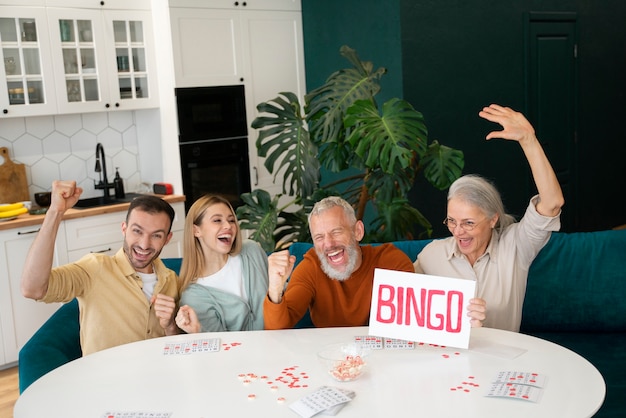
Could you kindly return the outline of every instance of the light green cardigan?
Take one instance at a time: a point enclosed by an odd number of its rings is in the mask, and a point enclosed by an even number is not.
[[[188,305],[194,309],[202,326],[202,332],[260,330],[264,329],[263,310],[263,301],[267,294],[268,286],[268,267],[267,256],[258,243],[250,240],[244,240],[240,255],[242,262],[243,283],[248,299],[247,301],[236,295],[216,289],[193,283],[182,292],[181,296],[180,305]]]

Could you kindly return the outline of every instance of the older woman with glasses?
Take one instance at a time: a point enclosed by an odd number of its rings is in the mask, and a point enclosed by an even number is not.
[[[540,250],[548,241],[552,232],[560,229],[560,215],[564,200],[560,185],[531,125],[522,114],[509,108],[493,104],[484,108],[478,116],[501,125],[503,130],[489,133],[485,139],[500,138],[518,142],[528,160],[538,192],[531,200],[522,219],[518,222],[506,212],[500,195],[492,183],[477,175],[467,175],[460,178],[451,185],[447,199],[447,215],[443,222],[453,235],[449,238],[433,241],[420,252],[414,264],[416,273],[476,280],[476,298],[469,314],[475,327],[477,321],[482,321],[483,326],[519,332],[522,310],[529,267]]]

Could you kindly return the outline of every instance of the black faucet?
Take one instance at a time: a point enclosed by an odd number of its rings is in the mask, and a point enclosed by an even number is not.
[[[104,189],[104,199],[107,200],[111,198],[109,193],[109,189],[113,189],[115,187],[114,183],[109,183],[107,175],[105,154],[104,149],[101,143],[97,143],[96,150],[96,155],[95,172],[100,173],[99,179],[99,183],[95,183],[94,179],[94,185],[95,189]]]

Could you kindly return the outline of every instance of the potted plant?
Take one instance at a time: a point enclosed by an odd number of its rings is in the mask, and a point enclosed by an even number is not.
[[[310,241],[307,216],[313,204],[323,196],[340,195],[354,206],[359,219],[363,219],[369,203],[376,213],[367,230],[364,242],[382,242],[412,238],[417,227],[420,231],[419,237],[429,237],[432,231],[431,223],[415,208],[410,205],[407,195],[419,173],[423,174],[430,184],[441,190],[448,188],[452,182],[460,176],[464,165],[463,152],[432,141],[428,144],[427,131],[422,114],[402,99],[394,98],[384,103],[380,111],[374,97],[380,90],[379,80],[386,72],[385,67],[373,71],[373,63],[361,61],[355,50],[343,45],[339,52],[352,64],[352,68],[343,69],[331,74],[324,84],[306,95],[304,108],[295,94],[283,91],[278,97],[257,106],[260,114],[252,123],[252,127],[260,130],[256,144],[259,155],[266,158],[265,165],[271,174],[284,176],[282,193],[271,197],[268,192],[260,189],[242,195],[243,205],[236,210],[243,229],[254,230],[251,238],[259,242],[266,251],[272,251],[294,241]],[[331,181],[321,184],[321,168],[338,175]],[[279,205],[282,196],[292,197],[287,204]]]

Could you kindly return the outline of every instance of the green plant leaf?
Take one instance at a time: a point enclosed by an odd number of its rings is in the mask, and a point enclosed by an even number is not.
[[[267,191],[261,189],[257,189],[249,193],[245,193],[241,195],[244,205],[237,208],[236,211],[241,230],[254,230],[250,238],[258,242],[266,252],[270,252],[274,250],[276,244],[274,238],[274,232],[278,223],[278,202],[281,195],[279,194],[272,199]]]
[[[276,229],[274,233],[274,237],[276,242],[276,249],[283,249],[289,246],[293,242],[311,242],[311,237],[308,225],[307,213],[304,208],[302,208],[295,212],[289,212],[281,211],[279,215],[279,221]]]
[[[425,230],[420,234],[420,238],[426,238],[431,236],[432,232],[432,225],[423,215],[420,211],[411,206],[407,199],[403,198],[395,198],[390,203],[379,201],[377,205],[378,211],[378,216],[371,222],[372,230],[370,239],[374,242],[389,242],[399,240],[414,239],[413,234],[414,225],[419,225]]]
[[[365,185],[372,198],[377,201],[389,202],[398,197],[405,196],[413,186],[416,175],[416,171],[414,166],[410,166],[403,170],[399,170],[391,174],[387,174],[380,169],[370,170],[365,179]]]
[[[406,197],[414,185],[416,176],[422,173],[429,183],[439,189],[445,189],[461,175],[464,164],[463,152],[441,145],[436,141],[429,145],[423,116],[407,102],[398,98],[387,101],[380,111],[374,97],[380,91],[380,79],[387,71],[382,67],[374,72],[372,62],[362,62],[353,49],[343,46],[340,52],[352,64],[352,68],[342,69],[331,74],[323,85],[306,95],[303,109],[294,93],[280,93],[275,99],[258,105],[259,115],[252,123],[252,127],[260,131],[256,144],[260,156],[266,158],[265,165],[274,176],[284,176],[283,194],[270,198],[269,194],[260,190],[242,196],[245,205],[236,210],[244,228],[254,230],[252,238],[258,240],[268,252],[294,241],[310,240],[307,215],[315,202],[328,195],[340,195],[354,206],[359,218],[365,217],[366,208],[375,208],[375,219],[368,228],[366,239],[381,242],[411,238],[418,230],[421,237],[430,237],[433,225],[418,210],[410,206]],[[320,165],[339,174],[328,184],[320,186]],[[292,203],[279,209],[279,198],[287,193],[295,197]]]
[[[429,146],[427,152],[423,157],[420,162],[424,170],[424,176],[432,185],[440,190],[445,190],[460,176],[464,167],[464,155],[462,151],[454,149],[438,143],[438,141],[433,141]]]
[[[379,79],[386,73],[386,69],[382,67],[372,73],[372,62],[361,62],[355,50],[343,45],[339,52],[353,64],[353,68],[339,70],[330,75],[323,86],[313,90],[305,96],[305,108],[313,141],[320,147],[324,144],[331,148],[344,146],[345,131],[343,125],[344,116],[348,108],[357,100],[371,100],[380,90]],[[329,150],[326,156],[343,156],[346,152]],[[331,166],[333,161],[328,161]]]
[[[300,104],[296,95],[289,92],[284,92],[269,102],[259,104],[257,108],[261,114],[252,123],[252,127],[260,130],[256,144],[259,156],[266,157],[264,165],[270,173],[274,173],[274,181],[279,173],[284,173],[283,192],[291,196],[298,195],[310,195],[318,185],[320,176],[316,145],[311,141],[304,118],[300,114]]]
[[[427,130],[421,113],[417,111],[406,101],[395,98],[384,103],[382,117],[372,101],[357,101],[348,109],[344,124],[349,128],[353,128],[348,139],[356,154],[365,161],[365,166],[369,168],[377,167],[387,174],[392,174],[405,169],[413,163],[416,154],[421,157],[426,151],[427,141]]]

